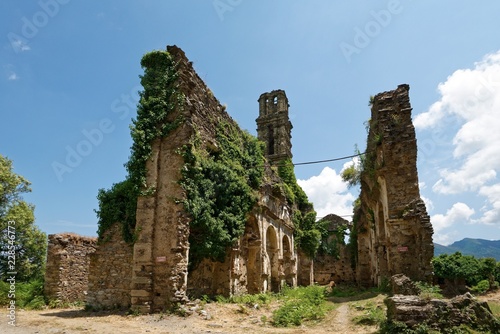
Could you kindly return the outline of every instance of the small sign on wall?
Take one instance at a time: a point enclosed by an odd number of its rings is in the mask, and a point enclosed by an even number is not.
[[[406,252],[408,251],[408,247],[406,246],[400,246],[397,248],[399,252]]]
[[[156,261],[157,263],[162,262],[166,262],[166,256],[158,256],[157,258],[156,256]]]

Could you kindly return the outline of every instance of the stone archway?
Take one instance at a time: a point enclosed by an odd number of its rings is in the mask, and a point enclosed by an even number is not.
[[[262,256],[261,247],[262,241],[259,227],[256,220],[253,216],[247,223],[245,230],[245,245],[247,249],[247,289],[249,294],[254,294],[262,292],[262,284],[261,280],[262,274]]]
[[[266,252],[269,260],[268,281],[268,285],[270,282],[270,290],[273,292],[279,292],[280,288],[279,267],[279,248],[277,234],[275,229],[273,226],[269,226],[266,232]]]
[[[294,277],[293,270],[292,266],[293,266],[292,260],[293,256],[291,244],[290,239],[287,235],[284,235],[282,240],[283,252],[283,263],[284,279],[285,283],[289,286],[294,286]]]

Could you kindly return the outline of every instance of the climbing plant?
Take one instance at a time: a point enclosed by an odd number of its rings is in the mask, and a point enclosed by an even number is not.
[[[140,98],[137,110],[137,118],[132,121],[131,130],[131,134],[133,141],[130,158],[126,165],[131,181],[135,188],[136,193],[150,191],[153,189],[147,189],[146,180],[146,162],[152,153],[152,144],[155,139],[164,137],[177,127],[181,121],[180,117],[171,122],[167,121],[167,117],[177,108],[182,108],[183,102],[183,95],[178,89],[176,82],[178,77],[173,59],[169,53],[165,51],[154,51],[144,55],[141,61],[141,65],[144,70],[144,74],[141,78],[141,83],[144,88],[143,92],[139,92]]]
[[[285,194],[288,202],[293,209],[293,221],[295,229],[294,233],[297,246],[310,258],[314,258],[320,246],[322,236],[316,221],[316,213],[313,207],[302,188],[298,185],[291,159],[285,159],[278,164],[278,173],[284,184]]]
[[[344,238],[348,229],[348,225],[339,225],[334,229],[330,229],[331,223],[328,219],[322,218],[317,223],[317,228],[321,235],[321,241],[318,250],[318,254],[327,255],[334,257],[338,259],[340,255],[340,246],[345,244]]]
[[[133,120],[130,128],[133,141],[129,161],[125,164],[128,174],[126,180],[115,184],[109,189],[99,189],[98,196],[99,209],[95,210],[98,217],[98,235],[101,240],[104,232],[111,226],[116,223],[122,224],[122,232],[124,240],[132,243],[136,220],[135,214],[138,195],[149,195],[155,190],[147,188],[146,181],[146,162],[152,153],[152,143],[155,139],[165,137],[182,122],[180,116],[173,121],[167,121],[167,117],[175,110],[182,107],[183,96],[179,91],[176,84],[177,76],[175,64],[170,54],[165,51],[153,51],[144,55],[141,61],[141,65],[144,70],[144,75],[140,76],[143,89],[139,94],[140,98],[137,108],[137,118]]]
[[[262,143],[248,133],[237,129],[235,125],[225,122],[218,125],[216,137],[218,146],[217,150],[208,152],[201,145],[200,141],[196,139],[190,145],[185,146],[183,154],[185,162],[180,183],[186,193],[186,198],[183,202],[186,210],[191,216],[190,229],[190,269],[194,268],[205,258],[217,261],[223,262],[228,249],[237,239],[243,235],[248,214],[257,202],[257,192],[262,182],[264,157]]]

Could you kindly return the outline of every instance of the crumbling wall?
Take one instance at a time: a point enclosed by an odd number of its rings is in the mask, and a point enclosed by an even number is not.
[[[244,234],[229,250],[224,264],[205,260],[188,274],[190,217],[185,208],[186,193],[179,183],[185,163],[182,152],[196,141],[196,150],[212,154],[220,149],[217,142],[217,131],[223,123],[234,129],[240,129],[195,71],[182,50],[175,46],[168,46],[167,50],[175,63],[175,81],[172,86],[182,99],[167,116],[166,123],[175,122],[179,125],[164,137],[153,140],[151,154],[146,163],[146,188],[155,190],[149,195],[140,195],[137,202],[135,241],[130,254],[115,232],[107,242],[99,246],[99,252],[93,259],[94,266],[91,274],[92,292],[88,302],[97,306],[126,305],[128,298],[132,309],[145,313],[162,311],[187,300],[188,290],[190,295],[254,293],[279,290],[283,284],[297,286],[297,259],[293,237],[293,226],[286,198],[273,193],[277,182],[283,182],[269,166],[265,168],[265,176],[258,203],[248,217]],[[281,112],[285,105],[288,109],[286,97],[283,91],[277,97],[276,102],[268,100],[269,108],[279,112],[279,122],[285,128],[275,133],[282,135],[289,135],[275,141],[279,146],[284,139],[287,151],[291,150],[290,137],[291,124],[288,119],[288,113]],[[115,268],[117,257],[112,253],[121,254],[124,265],[106,273],[97,271],[99,264]],[[118,272],[123,277],[120,282],[113,275]],[[304,271],[311,277],[311,265]],[[291,157],[291,152],[287,152],[285,157]],[[127,275],[129,262],[131,273]]]
[[[172,121],[182,116],[183,122],[166,137],[155,140],[152,144],[152,155],[146,165],[147,175],[146,184],[157,191],[154,196],[141,196],[138,200],[136,220],[137,241],[134,246],[133,269],[131,300],[133,307],[142,312],[161,311],[174,303],[186,301],[189,239],[189,218],[182,204],[185,194],[179,183],[184,160],[180,154],[181,148],[189,143],[196,131],[205,146],[215,142],[215,132],[217,123],[224,121],[234,123],[214,96],[195,71],[182,50],[174,46],[169,46],[167,50],[175,60],[178,79],[176,83],[178,89],[184,96],[183,107],[173,111],[166,121]]]
[[[350,283],[355,281],[355,276],[352,264],[352,253],[350,248],[345,243],[344,239],[337,235],[337,231],[342,228],[349,227],[349,222],[339,216],[331,214],[321,219],[329,221],[328,230],[331,234],[329,242],[335,242],[338,253],[334,256],[327,254],[318,254],[314,260],[314,281],[319,284],[328,284],[332,281],[338,284],[347,282]]]
[[[88,287],[89,255],[95,252],[96,242],[96,238],[85,237],[70,233],[65,233],[61,234],[53,234],[48,236],[47,258],[44,289],[45,296],[51,300],[56,300],[65,303],[70,302],[85,301]]]
[[[230,250],[225,263],[214,263],[205,260],[189,276],[188,287],[189,216],[186,212],[182,202],[187,197],[179,182],[184,162],[181,152],[183,147],[190,144],[195,136],[202,149],[213,151],[218,149],[217,139],[217,127],[221,124],[228,124],[239,130],[239,128],[195,71],[182,50],[171,45],[167,50],[175,60],[177,73],[176,88],[183,96],[182,106],[170,113],[168,121],[182,118],[182,123],[165,137],[155,140],[152,144],[152,155],[146,165],[147,175],[146,180],[147,186],[155,190],[154,196],[141,196],[138,200],[136,227],[137,240],[134,245],[131,299],[132,307],[142,312],[154,312],[163,310],[173,304],[187,300],[187,289],[192,286],[192,294],[207,293],[235,294],[255,289],[247,287],[256,283],[248,280],[246,268],[248,256],[251,266],[263,275],[267,268],[263,259],[252,259],[252,256],[263,256],[267,253],[262,250],[256,253],[254,245],[248,245],[249,240],[245,236]],[[274,256],[270,262],[273,273],[266,274],[275,286],[279,283],[279,268],[282,256]],[[258,280],[256,292],[267,288],[261,284],[262,277],[251,272],[251,280]],[[275,224],[287,226],[281,222],[285,220],[277,214],[278,218],[269,217],[269,225]],[[272,251],[281,252],[281,248],[277,245]],[[276,228],[280,237],[284,228]],[[292,230],[289,226],[288,235],[292,238]],[[283,198],[281,207],[287,204]],[[262,236],[267,230],[260,230]],[[292,219],[287,216],[288,224]],[[280,246],[282,240],[277,239]]]
[[[223,295],[227,296],[248,293],[261,293],[270,291],[277,292],[285,285],[297,287],[297,257],[294,246],[293,227],[286,198],[273,195],[270,185],[265,185],[261,188],[259,200],[253,210],[249,213],[244,234],[229,250],[224,263],[216,262],[206,259],[188,274],[188,290],[190,296],[213,295]]]
[[[130,288],[132,272],[132,263],[133,249],[132,245],[125,242],[122,237],[120,224],[115,224],[104,233],[98,244],[97,249],[94,253],[90,254],[90,262],[88,284],[88,292],[86,304],[95,308],[110,308],[115,307],[126,308],[130,306]]]
[[[361,206],[356,214],[358,218],[356,225],[358,255],[356,272],[357,280],[361,285],[379,285],[394,274],[402,273],[414,280],[427,280],[432,274],[431,259],[433,255],[433,246],[432,239],[433,229],[423,201],[420,197],[417,170],[417,146],[415,132],[411,118],[411,109],[408,85],[401,85],[395,90],[377,94],[373,99],[366,155],[363,162],[363,171],[361,177]]]

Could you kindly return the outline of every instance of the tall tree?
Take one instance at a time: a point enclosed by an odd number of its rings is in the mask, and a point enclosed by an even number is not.
[[[28,281],[32,279],[43,277],[45,265],[45,260],[47,244],[47,236],[34,223],[34,205],[24,201],[22,197],[23,193],[31,192],[30,182],[20,175],[13,173],[12,161],[0,154],[0,279],[4,280],[13,275],[8,273],[15,273],[16,281]]]

